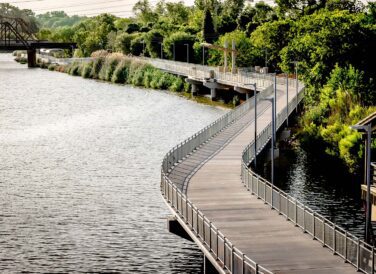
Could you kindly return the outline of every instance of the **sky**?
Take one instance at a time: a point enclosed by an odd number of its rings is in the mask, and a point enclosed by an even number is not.
[[[56,10],[63,10],[70,15],[81,15],[94,16],[105,12],[112,13],[117,16],[122,17],[128,17],[133,15],[132,8],[138,0],[0,0],[0,3],[9,3],[23,9],[30,9],[38,14]],[[193,5],[194,0],[182,0],[187,5]],[[149,0],[152,5],[156,4],[160,0]],[[169,2],[177,2],[180,0],[166,0]],[[273,0],[263,0],[269,3]],[[365,2],[368,0],[363,0],[361,1]],[[256,2],[260,0],[255,0]]]
[[[72,15],[84,15],[93,16],[101,13],[108,12],[120,17],[128,17],[132,15],[132,8],[138,0],[5,0],[0,0],[0,3],[9,3],[22,9],[29,9],[33,10],[37,14],[55,10],[64,10],[67,14]],[[186,0],[182,2],[184,2],[188,5],[192,5],[195,0]],[[160,0],[149,0],[152,5],[156,4]],[[168,0],[168,2],[177,2],[180,0]]]

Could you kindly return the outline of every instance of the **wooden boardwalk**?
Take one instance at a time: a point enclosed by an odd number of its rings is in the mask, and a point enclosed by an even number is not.
[[[317,241],[312,240],[312,237],[304,233],[273,210],[262,201],[251,194],[242,184],[241,177],[242,151],[252,141],[254,134],[254,120],[253,109],[202,146],[192,154],[176,165],[168,175],[172,182],[182,190],[195,205],[234,245],[250,258],[272,272],[277,273],[355,273],[356,269],[338,256],[333,255],[329,249],[325,248]],[[258,131],[260,132],[271,122],[271,104],[265,100],[258,103]],[[282,86],[278,86],[277,112],[280,112],[286,103],[286,96]]]

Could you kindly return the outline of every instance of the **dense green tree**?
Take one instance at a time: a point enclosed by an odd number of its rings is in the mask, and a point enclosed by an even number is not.
[[[280,51],[287,46],[291,38],[290,27],[291,29],[292,22],[288,20],[280,20],[278,21],[268,22],[261,25],[252,33],[251,38],[252,43],[256,48],[258,52],[258,55],[263,57],[264,62],[257,64],[259,65],[263,65],[267,62],[269,67],[272,67],[273,69],[277,69],[278,65],[281,61],[280,55]],[[267,58],[267,60],[264,59]]]
[[[75,15],[73,16],[69,16],[63,11],[51,11],[53,12],[49,12],[42,14],[40,14],[36,16],[38,23],[39,24],[41,28],[53,28],[51,29],[62,27],[66,27],[73,26],[78,23],[88,18]]]
[[[281,51],[282,69],[292,71],[292,66],[291,62],[294,60],[299,60],[299,71],[306,83],[315,87],[323,86],[330,72],[337,64],[342,67],[350,64],[370,75],[375,75],[375,70],[374,65],[376,58],[374,49],[376,48],[376,36],[375,27],[367,23],[367,18],[363,13],[355,14],[348,11],[331,11],[323,10],[314,14],[303,17],[295,23],[292,29],[292,41]],[[317,89],[312,89],[309,94],[308,98],[316,101]]]
[[[211,10],[206,9],[205,12],[203,23],[202,31],[203,35],[202,34],[204,41],[211,43],[216,37],[216,32],[214,26],[212,15],[210,11]]]
[[[133,7],[133,11],[136,15],[139,21],[144,24],[148,24],[150,22],[156,22],[158,18],[158,16],[152,9],[149,0],[139,0]]]

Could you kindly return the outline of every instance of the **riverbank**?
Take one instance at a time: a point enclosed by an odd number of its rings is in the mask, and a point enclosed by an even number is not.
[[[118,53],[100,55],[94,60],[87,62],[75,62],[65,65],[54,64],[47,62],[43,62],[39,57],[36,65],[40,68],[58,72],[66,73],[73,76],[80,76],[87,79],[92,79],[109,82],[122,85],[128,84],[137,87],[141,87],[158,90],[166,90],[173,94],[199,103],[222,108],[229,109],[233,108],[240,103],[238,97],[234,98],[228,98],[224,100],[213,101],[204,95],[199,95],[193,96],[190,91],[191,85],[185,82],[183,77],[178,76],[168,73],[156,68],[149,64],[140,60],[136,60]],[[20,52],[14,52],[15,61],[25,65],[27,60]]]

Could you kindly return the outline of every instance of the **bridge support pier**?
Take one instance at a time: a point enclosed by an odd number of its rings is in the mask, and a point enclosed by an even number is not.
[[[212,87],[214,88],[210,88],[211,98],[211,100],[214,100],[216,97],[216,88]]]
[[[191,94],[193,95],[197,94],[197,85],[195,84],[191,84]]]
[[[27,50],[27,54],[28,66],[29,68],[33,68],[36,67],[36,50],[34,49],[30,49],[32,50]]]
[[[189,235],[185,230],[180,224],[178,220],[177,220],[175,216],[170,216],[169,218],[168,216],[167,223],[168,231],[171,233],[181,237],[185,239],[193,242],[192,238]]]
[[[206,274],[218,274],[218,272],[214,266],[212,264],[208,258],[204,255],[204,266],[203,273]]]

